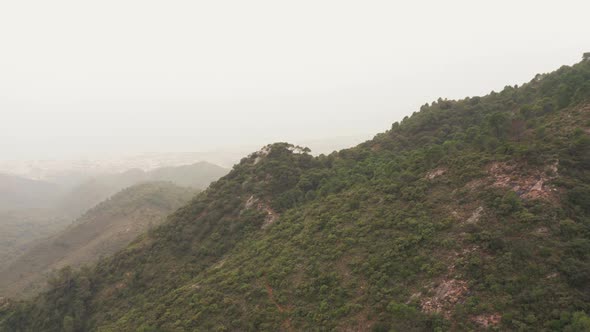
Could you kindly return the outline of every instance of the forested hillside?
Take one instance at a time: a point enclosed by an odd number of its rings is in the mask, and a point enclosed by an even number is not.
[[[76,272],[65,268],[50,289],[31,301],[4,300],[0,307],[0,331],[290,331],[301,330],[446,331],[491,330],[514,331],[590,331],[590,119],[590,60],[536,78],[520,87],[507,86],[503,91],[456,101],[439,99],[364,144],[326,156],[312,157],[307,150],[284,143],[272,144],[242,160],[232,171],[169,217],[168,221],[109,258],[102,259],[96,266]]]
[[[45,239],[37,241],[29,246],[28,250],[9,264],[5,264],[0,267],[0,296],[30,296],[44,288],[48,277],[55,271],[67,266],[76,267],[95,262],[100,258],[108,256],[123,248],[139,235],[163,222],[166,216],[188,202],[196,193],[195,189],[180,187],[168,182],[149,182],[127,188],[91,209],[67,228]]]

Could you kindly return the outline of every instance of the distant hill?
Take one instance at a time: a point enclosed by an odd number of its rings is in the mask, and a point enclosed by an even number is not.
[[[86,211],[124,188],[140,183],[155,181],[169,181],[181,186],[203,189],[223,175],[227,173],[227,169],[205,162],[176,167],[167,167],[147,172],[137,169],[127,171],[122,173],[98,176],[70,190],[52,183],[27,179],[11,175],[0,175],[0,267],[4,267],[8,263],[35,245],[38,240],[54,235],[65,228]]]
[[[97,176],[79,185],[74,188],[61,198],[58,204],[59,209],[65,211],[73,216],[77,216],[98,203],[120,190],[129,186],[143,182],[154,181],[169,181],[181,186],[204,189],[211,183],[227,173],[228,169],[206,162],[201,162],[190,165],[158,168],[150,171],[144,171],[140,169],[133,169],[122,173]]]
[[[64,185],[65,180],[61,181],[59,185],[53,183],[28,179],[17,176],[0,174],[0,268],[31,247],[36,241],[54,234],[62,230],[81,214],[124,188],[140,183],[154,181],[169,181],[181,186],[203,189],[223,175],[227,173],[227,169],[205,162],[200,162],[195,164],[176,167],[166,167],[146,172],[138,169],[129,170],[123,173],[98,176],[71,189],[69,185]]]
[[[97,261],[101,257],[107,256],[124,247],[136,237],[152,227],[164,221],[167,215],[187,202],[196,194],[196,190],[177,186],[169,182],[150,182],[133,186],[123,190],[88,211],[68,228],[54,236],[39,241],[21,256],[8,265],[3,265],[0,271],[0,295],[16,296],[21,294],[30,295],[42,288],[46,277],[53,271],[69,265],[76,267]]]
[[[89,178],[97,175],[122,173],[130,169],[136,169],[151,170],[159,168],[193,164],[199,161],[205,161],[226,167],[230,167],[243,156],[244,150],[240,149],[240,154],[233,150],[222,150],[207,152],[169,152],[120,155],[112,155],[90,156],[70,159],[4,160],[0,157],[0,173],[13,174],[26,178],[36,179],[59,184],[67,188],[71,188]],[[245,149],[246,153],[252,149]]]
[[[158,168],[148,172],[145,172],[144,176],[147,181],[169,181],[181,186],[203,189],[207,188],[212,181],[214,181],[227,174],[229,170],[211,163],[205,162],[200,162],[189,165],[185,165],[179,166]]]
[[[509,86],[488,95],[457,100],[440,99],[428,104],[363,144],[327,155],[311,156],[308,150],[285,143],[274,143],[244,158],[226,175],[168,217],[167,221],[113,255],[83,270],[62,269],[50,282],[49,289],[30,301],[0,300],[0,331],[437,331],[590,331],[590,90],[590,60],[536,77],[522,86]]]
[[[6,210],[0,210],[0,269],[6,266],[6,264],[23,253],[34,245],[35,241],[52,235],[63,229],[71,223],[71,219],[65,217],[53,209],[41,208],[30,208],[26,209]]]
[[[0,210],[12,209],[35,208],[46,208],[51,206],[55,203],[57,199],[62,193],[61,188],[55,184],[43,181],[32,180],[13,175],[5,174],[0,174]]]
[[[48,236],[61,229],[69,222],[69,218],[53,208],[65,191],[59,186],[49,182],[28,179],[13,175],[5,174],[0,174],[0,266],[4,266],[9,261],[19,255],[29,247],[31,241]]]

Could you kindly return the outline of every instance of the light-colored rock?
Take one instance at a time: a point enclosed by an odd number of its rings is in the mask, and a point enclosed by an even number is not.
[[[466,222],[469,223],[477,223],[481,217],[482,214],[484,210],[485,209],[481,206],[479,206],[467,220]]]
[[[426,179],[432,180],[433,179],[442,175],[444,175],[447,171],[447,169],[445,168],[437,168],[431,171],[426,174]]]

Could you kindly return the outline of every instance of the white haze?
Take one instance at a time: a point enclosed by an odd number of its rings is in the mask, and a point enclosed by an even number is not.
[[[590,51],[589,1],[320,1],[149,1],[111,0],[95,1],[17,1],[0,1],[0,160],[80,157],[151,152],[209,151],[244,146],[257,146],[276,141],[302,143],[342,137],[345,142],[365,139],[389,128],[390,124],[417,110],[420,105],[441,97],[456,98],[485,94],[509,84],[521,84],[539,73],[577,62],[584,51]]]

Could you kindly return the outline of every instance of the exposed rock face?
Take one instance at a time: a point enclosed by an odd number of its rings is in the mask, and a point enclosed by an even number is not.
[[[248,209],[254,208],[258,210],[267,213],[262,226],[263,229],[269,226],[274,223],[278,219],[280,215],[270,207],[269,203],[258,199],[253,195],[245,202],[245,208]]]
[[[245,206],[245,208],[248,209],[252,208],[259,200],[253,195],[246,201]]]
[[[254,160],[254,165],[258,164],[261,160],[270,154],[271,150],[271,146],[266,146],[262,148],[262,149],[255,153],[254,154],[255,159]]]
[[[444,174],[448,171],[447,170],[446,168],[437,168],[431,171],[426,174],[426,179],[431,180]]]
[[[426,313],[438,313],[449,319],[451,318],[455,305],[462,302],[469,292],[468,283],[459,276],[456,272],[456,263],[464,258],[468,255],[477,251],[481,248],[475,246],[465,248],[458,252],[453,253],[455,263],[448,266],[448,271],[441,281],[429,290],[427,295],[423,297],[421,292],[413,294],[409,301],[410,302],[418,297],[422,297],[420,304],[422,311]]]
[[[530,168],[525,165],[512,164],[501,162],[495,162],[489,165],[487,169],[489,174],[493,180],[492,186],[499,187],[509,187],[521,197],[525,199],[541,199],[550,200],[555,199],[555,195],[556,189],[546,183],[558,177],[558,160],[540,169],[538,168]]]
[[[484,314],[473,317],[472,320],[476,323],[485,328],[486,328],[497,325],[501,322],[502,316],[498,313],[494,313],[492,314]]]
[[[468,290],[466,282],[458,279],[449,279],[447,280],[443,280],[437,287],[432,290],[433,294],[432,296],[422,300],[421,305],[422,310],[427,313],[442,313],[446,318],[450,317],[452,308],[463,298],[463,296]]]
[[[484,210],[485,209],[481,206],[479,206],[467,220],[466,222],[469,223],[477,223],[481,217],[482,214]]]

